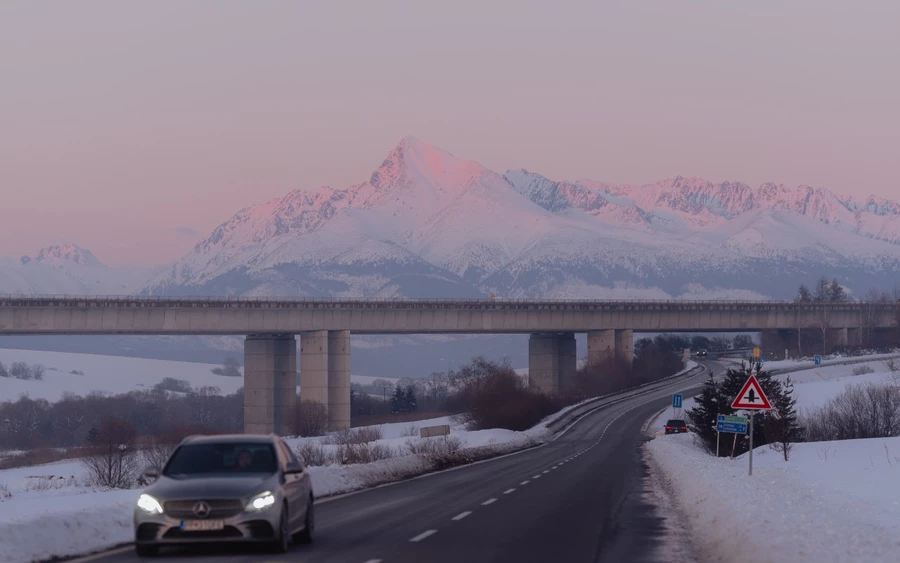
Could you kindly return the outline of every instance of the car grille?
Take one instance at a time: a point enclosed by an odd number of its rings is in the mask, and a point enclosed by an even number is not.
[[[162,525],[155,523],[144,523],[137,528],[136,535],[136,541],[150,541],[155,540],[158,532]]]
[[[171,528],[164,534],[163,539],[197,540],[208,539],[241,538],[243,535],[241,531],[235,527],[227,525],[224,529],[211,531],[185,531],[178,528]]]
[[[242,512],[243,506],[241,500],[204,500],[210,507],[210,513],[203,518],[205,519],[222,519],[232,517]],[[175,518],[183,518],[196,519],[197,517],[193,511],[194,506],[202,499],[182,501],[170,501],[164,503],[164,512],[169,516]]]

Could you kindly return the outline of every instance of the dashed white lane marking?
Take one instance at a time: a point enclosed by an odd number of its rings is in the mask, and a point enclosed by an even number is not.
[[[558,465],[554,466],[550,469],[553,470],[554,470],[558,468]]]
[[[492,498],[482,503],[482,506],[487,506],[497,501],[497,499],[496,498]]]
[[[520,486],[524,486],[528,484],[530,481],[528,480],[526,480],[522,482],[521,481]]]
[[[438,531],[433,529],[432,530],[428,530],[414,537],[409,540],[411,542],[419,542],[429,537]]]
[[[544,469],[543,474],[545,474],[549,473],[549,470],[545,470]]]
[[[511,488],[507,490],[502,493],[506,495],[510,494],[515,491],[515,488]]]
[[[463,519],[472,514],[472,512],[470,511],[466,511],[457,515],[452,518],[453,521],[458,521]]]
[[[369,560],[368,560],[364,563],[382,563],[382,560],[380,559],[371,559]]]
[[[531,478],[534,479],[540,478],[540,475],[535,475]]]

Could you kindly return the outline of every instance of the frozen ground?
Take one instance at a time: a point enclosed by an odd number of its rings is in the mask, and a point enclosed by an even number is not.
[[[92,391],[100,391],[111,394],[118,394],[138,390],[148,390],[167,377],[186,380],[196,389],[203,386],[215,386],[220,388],[222,394],[232,394],[243,385],[243,378],[214,375],[211,370],[221,365],[85,354],[11,349],[0,349],[0,361],[8,367],[11,363],[20,361],[29,364],[43,364],[47,369],[42,381],[7,378],[0,379],[0,401],[16,401],[21,394],[28,394],[31,398],[57,401],[67,392],[84,395]],[[370,384],[375,378],[366,376],[352,375],[352,381],[364,384]]]
[[[900,523],[900,502],[895,494],[900,473],[900,438],[795,444],[789,461],[767,446],[754,449],[754,475],[749,478],[747,455],[733,459],[712,457],[695,444],[691,435],[663,435],[663,427],[673,410],[667,409],[653,420],[648,429],[657,436],[646,447],[651,468],[675,497],[678,505],[694,531],[696,547],[706,560],[733,563],[830,562],[895,562],[900,544],[895,532]],[[795,395],[801,408],[820,406],[852,384],[871,382],[883,383],[895,381],[882,359],[862,364],[824,367],[788,374],[795,383]],[[874,373],[854,376],[853,371],[867,365]],[[685,399],[685,409],[689,409],[694,401]]]
[[[746,456],[716,459],[694,445],[692,435],[671,435],[656,438],[647,445],[653,466],[676,492],[680,509],[697,532],[694,538],[699,552],[708,560],[732,563],[820,563],[897,562],[900,544],[896,531],[900,523],[900,501],[895,494],[900,473],[900,438],[797,444],[788,462],[766,446],[756,449],[754,455],[754,475],[749,478]]]
[[[7,563],[47,559],[52,557],[88,553],[131,541],[133,533],[131,521],[133,509],[139,490],[101,491],[85,485],[86,473],[80,462],[76,460],[0,471],[0,562]],[[394,449],[399,456],[367,464],[309,467],[315,494],[321,497],[355,490],[420,474],[433,469],[433,463],[425,458],[409,454],[406,442],[421,439],[406,434],[418,434],[418,427],[451,424],[451,436],[459,439],[461,448],[466,451],[487,450],[495,454],[513,451],[540,441],[547,431],[542,424],[524,433],[502,430],[467,431],[452,419],[446,417],[414,422],[379,425],[384,439],[373,442]],[[287,441],[293,447],[322,438],[295,438]],[[337,447],[329,445],[325,448],[332,450]]]

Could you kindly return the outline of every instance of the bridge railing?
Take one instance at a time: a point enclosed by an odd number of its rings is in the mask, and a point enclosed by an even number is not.
[[[0,301],[62,301],[161,302],[206,302],[219,303],[226,302],[271,303],[285,302],[296,303],[461,303],[556,304],[632,303],[645,304],[682,304],[713,305],[718,304],[741,305],[794,305],[807,307],[876,305],[892,307],[897,306],[899,302],[865,301],[824,302],[799,302],[791,300],[740,300],[718,299],[691,300],[683,299],[589,299],[483,298],[379,298],[371,299],[361,298],[337,299],[328,297],[222,296],[163,296],[115,295],[33,294],[0,294]]]

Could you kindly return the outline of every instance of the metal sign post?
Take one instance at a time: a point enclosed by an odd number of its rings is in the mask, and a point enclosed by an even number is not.
[[[750,430],[749,447],[749,476],[752,476],[753,464],[753,429],[754,411],[751,411],[750,415],[749,432]]]
[[[730,406],[734,409],[750,410],[749,431],[750,435],[749,446],[749,475],[752,475],[753,451],[753,426],[754,414],[756,410],[770,410],[772,406],[755,376],[751,375],[747,380],[739,393]]]

